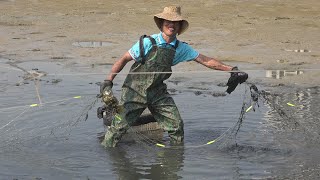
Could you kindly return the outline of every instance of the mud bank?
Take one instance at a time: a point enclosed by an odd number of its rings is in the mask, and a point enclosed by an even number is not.
[[[0,57],[10,59],[13,63],[30,60],[59,62],[69,65],[76,63],[87,64],[112,63],[134,44],[140,35],[157,33],[158,31],[153,21],[153,15],[162,11],[164,6],[173,4],[182,6],[182,11],[190,23],[190,29],[178,39],[188,43],[201,53],[236,65],[240,62],[255,63],[254,70],[278,69],[283,70],[316,69],[300,76],[293,76],[289,78],[283,78],[270,83],[281,83],[296,86],[312,86],[319,83],[319,78],[320,38],[320,2],[316,0],[299,1],[295,0],[273,1],[237,1],[233,0],[223,1],[184,1],[172,3],[172,1],[152,1],[147,3],[144,1],[122,2],[95,0],[91,1],[81,0],[67,0],[51,1],[29,0],[24,1],[10,0],[0,1]],[[196,62],[178,64],[178,69],[185,70],[202,70],[201,66],[195,66]],[[253,70],[246,66],[239,66],[244,70]],[[254,80],[254,76],[249,77]]]

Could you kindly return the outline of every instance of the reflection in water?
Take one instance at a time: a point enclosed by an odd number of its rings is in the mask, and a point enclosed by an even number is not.
[[[148,151],[146,148],[142,147],[138,153],[139,147],[134,144],[130,146],[125,146],[114,148],[108,148],[107,151],[110,155],[110,159],[112,160],[113,167],[113,171],[118,175],[118,179],[132,179],[130,180],[139,179],[178,179],[183,178],[178,175],[178,172],[182,170],[184,158],[184,148],[170,149],[153,149]],[[129,151],[132,150],[134,149],[134,151]]]
[[[267,70],[266,73],[266,77],[270,78],[279,79],[280,79],[286,76],[290,76],[299,75],[304,73],[304,71],[299,70],[295,71],[285,70]]]

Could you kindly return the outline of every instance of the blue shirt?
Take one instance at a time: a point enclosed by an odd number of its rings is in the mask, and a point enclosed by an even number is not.
[[[192,48],[192,47],[185,43],[181,42],[179,42],[172,65],[175,65],[181,62],[184,62],[193,60],[197,58],[199,54],[199,53]],[[154,34],[150,36],[155,39],[157,46],[162,47],[167,47],[171,46],[174,47],[177,41],[177,39],[168,44],[164,39],[161,34],[161,32],[158,34]],[[133,45],[129,52],[131,56],[135,61],[140,62],[141,60],[140,54],[139,41],[137,43]],[[145,53],[144,51],[145,56],[148,54],[152,47],[152,44],[149,38],[144,38],[144,47]]]

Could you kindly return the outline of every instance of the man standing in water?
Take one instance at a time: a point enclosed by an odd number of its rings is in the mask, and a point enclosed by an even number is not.
[[[181,16],[181,7],[171,6],[164,8],[163,12],[154,16],[154,20],[161,33],[148,36],[142,36],[136,44],[118,60],[113,65],[110,73],[100,87],[100,94],[103,99],[107,99],[110,94],[115,76],[119,73],[128,62],[134,60],[135,62],[132,66],[129,73],[126,78],[122,87],[122,93],[118,110],[114,116],[111,125],[105,135],[102,145],[109,147],[115,147],[117,143],[132,124],[134,124],[147,107],[154,117],[164,130],[168,132],[169,136],[173,142],[182,142],[184,137],[183,122],[177,107],[173,99],[167,91],[167,86],[163,81],[169,78],[172,72],[171,67],[179,63],[193,60],[209,68],[222,71],[232,71],[231,76],[228,82],[228,88],[227,92],[231,93],[239,83],[245,82],[248,77],[246,73],[238,71],[237,67],[233,67],[225,64],[215,59],[200,54],[187,44],[179,41],[176,36],[185,32],[190,24]]]

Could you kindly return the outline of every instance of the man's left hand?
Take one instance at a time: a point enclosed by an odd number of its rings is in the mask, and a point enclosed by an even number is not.
[[[231,72],[231,76],[228,81],[227,83],[228,89],[225,91],[230,94],[230,93],[234,91],[238,84],[242,84],[244,82],[248,79],[248,74],[244,72],[240,71],[239,70],[237,67],[233,67],[235,68],[231,68],[233,69],[231,70],[235,72]]]

